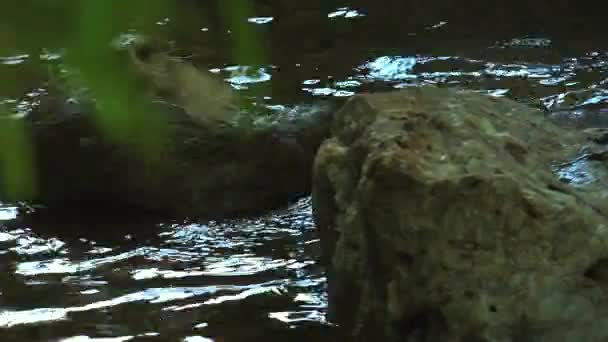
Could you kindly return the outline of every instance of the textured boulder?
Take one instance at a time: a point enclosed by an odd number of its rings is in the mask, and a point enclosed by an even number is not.
[[[603,341],[608,339],[608,303],[604,293],[608,288],[608,211],[602,199],[606,194],[602,173],[592,174],[604,163],[600,146],[594,145],[580,132],[565,130],[547,121],[541,113],[511,101],[452,90],[427,87],[397,92],[354,96],[335,116],[331,138],[322,145],[315,160],[313,188],[314,217],[321,231],[323,255],[328,265],[330,318],[343,327],[354,340],[419,341]],[[599,164],[579,170],[594,179],[595,191],[590,191],[589,182],[575,182],[567,169],[580,160]]]

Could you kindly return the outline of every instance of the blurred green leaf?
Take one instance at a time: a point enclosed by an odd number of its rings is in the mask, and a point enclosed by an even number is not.
[[[27,82],[23,81],[25,73],[17,71],[26,68],[25,63],[3,71],[5,75],[17,79],[6,82],[15,86],[17,93],[41,86],[46,80],[66,96],[81,93],[81,89],[71,89],[86,87],[95,100],[96,105],[95,120],[102,132],[112,141],[136,147],[137,157],[154,159],[160,157],[169,130],[164,113],[157,112],[140,82],[133,74],[126,53],[117,51],[111,43],[120,33],[141,33],[153,36],[163,36],[172,31],[167,31],[164,26],[172,21],[179,22],[179,15],[189,19],[197,30],[205,24],[203,19],[209,17],[208,13],[187,10],[188,5],[177,7],[175,2],[168,0],[27,0],[22,2],[7,2],[0,13],[0,48],[4,55],[28,54],[27,67],[36,72],[28,72]],[[0,141],[2,148],[0,155],[2,186],[11,196],[23,199],[31,197],[35,191],[32,143],[22,121],[10,118],[2,118],[0,130]],[[243,65],[262,65],[266,59],[257,27],[246,20],[253,15],[252,2],[245,0],[222,0],[220,4],[222,20],[231,33],[232,57],[236,63]],[[48,61],[37,57],[47,49],[58,51],[65,48],[67,53],[59,63],[62,69],[73,71],[75,80],[63,76],[45,80],[43,75],[50,75]],[[0,114],[13,112],[0,108]],[[11,98],[19,97],[7,91]]]
[[[33,154],[30,136],[26,129],[24,122],[20,120],[10,118],[6,115],[2,115],[0,122],[0,182],[5,196],[10,199],[26,200],[32,198],[35,193],[35,186],[34,167],[32,158]]]
[[[233,52],[233,57],[238,64],[258,65],[263,64],[266,59],[263,52],[264,50],[261,45],[262,40],[258,35],[253,25],[246,20],[254,15],[254,13],[251,1],[245,0],[223,0],[221,3],[222,14],[225,21],[231,31]]]
[[[143,95],[128,67],[124,57],[115,51],[111,44],[118,34],[124,32],[129,28],[137,26],[141,29],[147,23],[151,26],[159,17],[169,15],[169,1],[96,1],[90,0],[80,2],[78,32],[71,45],[68,63],[77,68],[85,84],[91,89],[97,100],[98,108],[96,119],[102,131],[110,138],[121,143],[127,143],[137,146],[142,152],[153,157],[155,150],[161,149],[163,138],[167,132],[161,115],[157,115]],[[146,8],[145,15],[141,13],[142,8]]]

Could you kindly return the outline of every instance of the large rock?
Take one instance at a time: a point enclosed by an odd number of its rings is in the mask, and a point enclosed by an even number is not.
[[[542,114],[511,101],[466,92],[428,87],[389,93],[355,96],[335,115],[332,138],[322,145],[315,160],[313,194],[314,215],[321,232],[324,259],[329,265],[329,317],[343,327],[353,340],[365,341],[604,341],[608,339],[608,302],[605,295],[608,283],[608,224],[603,173],[594,173],[605,160],[601,147],[589,143],[582,133],[559,128],[546,120]],[[587,163],[573,172],[569,169],[579,162]],[[579,154],[579,149],[584,143],[588,147]],[[559,171],[562,181],[551,171]],[[581,172],[588,181],[581,181]]]

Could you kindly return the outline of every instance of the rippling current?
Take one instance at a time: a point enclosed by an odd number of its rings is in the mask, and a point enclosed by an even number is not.
[[[93,222],[63,223],[31,221],[18,218],[15,206],[3,205],[0,212],[0,341],[118,341],[161,340],[194,341],[288,341],[335,340],[335,328],[326,321],[326,281],[323,269],[319,264],[319,240],[311,215],[310,198],[305,198],[289,207],[258,218],[206,223],[152,222],[136,219],[113,222]],[[472,39],[466,43],[450,20],[420,19],[396,35],[382,36],[384,26],[395,25],[376,18],[370,4],[370,9],[335,6],[320,13],[320,22],[330,29],[309,32],[308,26],[285,26],[285,14],[261,13],[247,20],[249,25],[271,32],[274,24],[284,33],[271,35],[274,50],[283,48],[272,64],[257,66],[237,66],[211,62],[207,69],[224,76],[237,90],[244,92],[260,88],[269,107],[314,101],[317,97],[342,99],[361,92],[380,91],[430,84],[471,89],[492,96],[505,96],[545,110],[547,115],[560,118],[574,128],[608,124],[608,54],[602,45],[581,43],[585,37],[564,37],[541,32],[500,34],[494,39]],[[25,87],[19,96],[0,96],[0,103],[24,112],[37,105],[37,98],[45,92],[44,85],[30,86],[28,82],[17,82]],[[31,56],[24,54],[3,55],[0,51],[0,76],[9,77],[25,69]],[[204,35],[228,36],[229,32],[205,26],[193,33],[205,41]],[[62,57],[48,50],[40,59],[52,62]],[[287,51],[295,35],[305,32],[294,51]],[[283,89],[283,94],[270,93],[268,85]],[[172,26],[171,18],[164,18],[157,25]],[[244,68],[251,69],[246,74],[233,71]]]
[[[0,231],[0,261],[2,265],[0,326],[7,329],[2,332],[3,342],[7,337],[74,341],[89,340],[82,336],[113,337],[112,341],[125,341],[140,338],[183,336],[187,341],[205,341],[201,336],[222,340],[263,340],[267,334],[290,340],[318,335],[323,329],[325,307],[324,274],[317,264],[318,242],[311,216],[309,199],[303,199],[288,208],[256,219],[202,224],[152,224],[142,227],[141,223],[106,224],[102,234],[76,234],[65,227],[45,227],[43,233],[26,226],[19,227],[9,224]],[[15,216],[14,210],[7,207],[2,212],[2,219],[9,220]],[[318,325],[303,332],[297,329],[311,323]]]

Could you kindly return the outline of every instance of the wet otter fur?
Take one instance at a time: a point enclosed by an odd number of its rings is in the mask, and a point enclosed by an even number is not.
[[[329,136],[335,108],[334,102],[287,106],[262,124],[253,121],[265,113],[259,115],[246,106],[235,108],[237,97],[228,84],[176,57],[166,42],[135,44],[129,38],[116,43],[116,54],[125,78],[137,96],[160,98],[165,103],[151,108],[150,116],[159,116],[167,124],[169,134],[159,135],[160,148],[142,156],[142,149],[107,138],[104,131],[98,129],[94,114],[97,109],[93,98],[88,106],[79,108],[77,115],[63,115],[59,121],[47,114],[62,110],[63,97],[58,96],[56,101],[36,109],[41,113],[28,116],[32,133],[37,175],[37,195],[34,203],[43,203],[46,209],[37,209],[38,215],[44,211],[68,218],[65,210],[83,212],[89,217],[99,214],[105,217],[109,209],[114,215],[138,215],[181,219],[185,217],[198,220],[230,218],[264,214],[268,210],[285,206],[291,200],[311,191],[312,166],[316,151],[323,140]],[[237,122],[227,127],[216,124],[229,121],[234,116]],[[141,131],[137,125],[133,133]]]
[[[131,44],[128,51],[131,61],[138,72],[154,85],[157,95],[174,105],[182,108],[187,115],[196,122],[209,127],[232,124],[239,110],[238,97],[229,85],[211,73],[200,70],[187,61],[171,55],[159,44],[147,39],[139,39]]]

